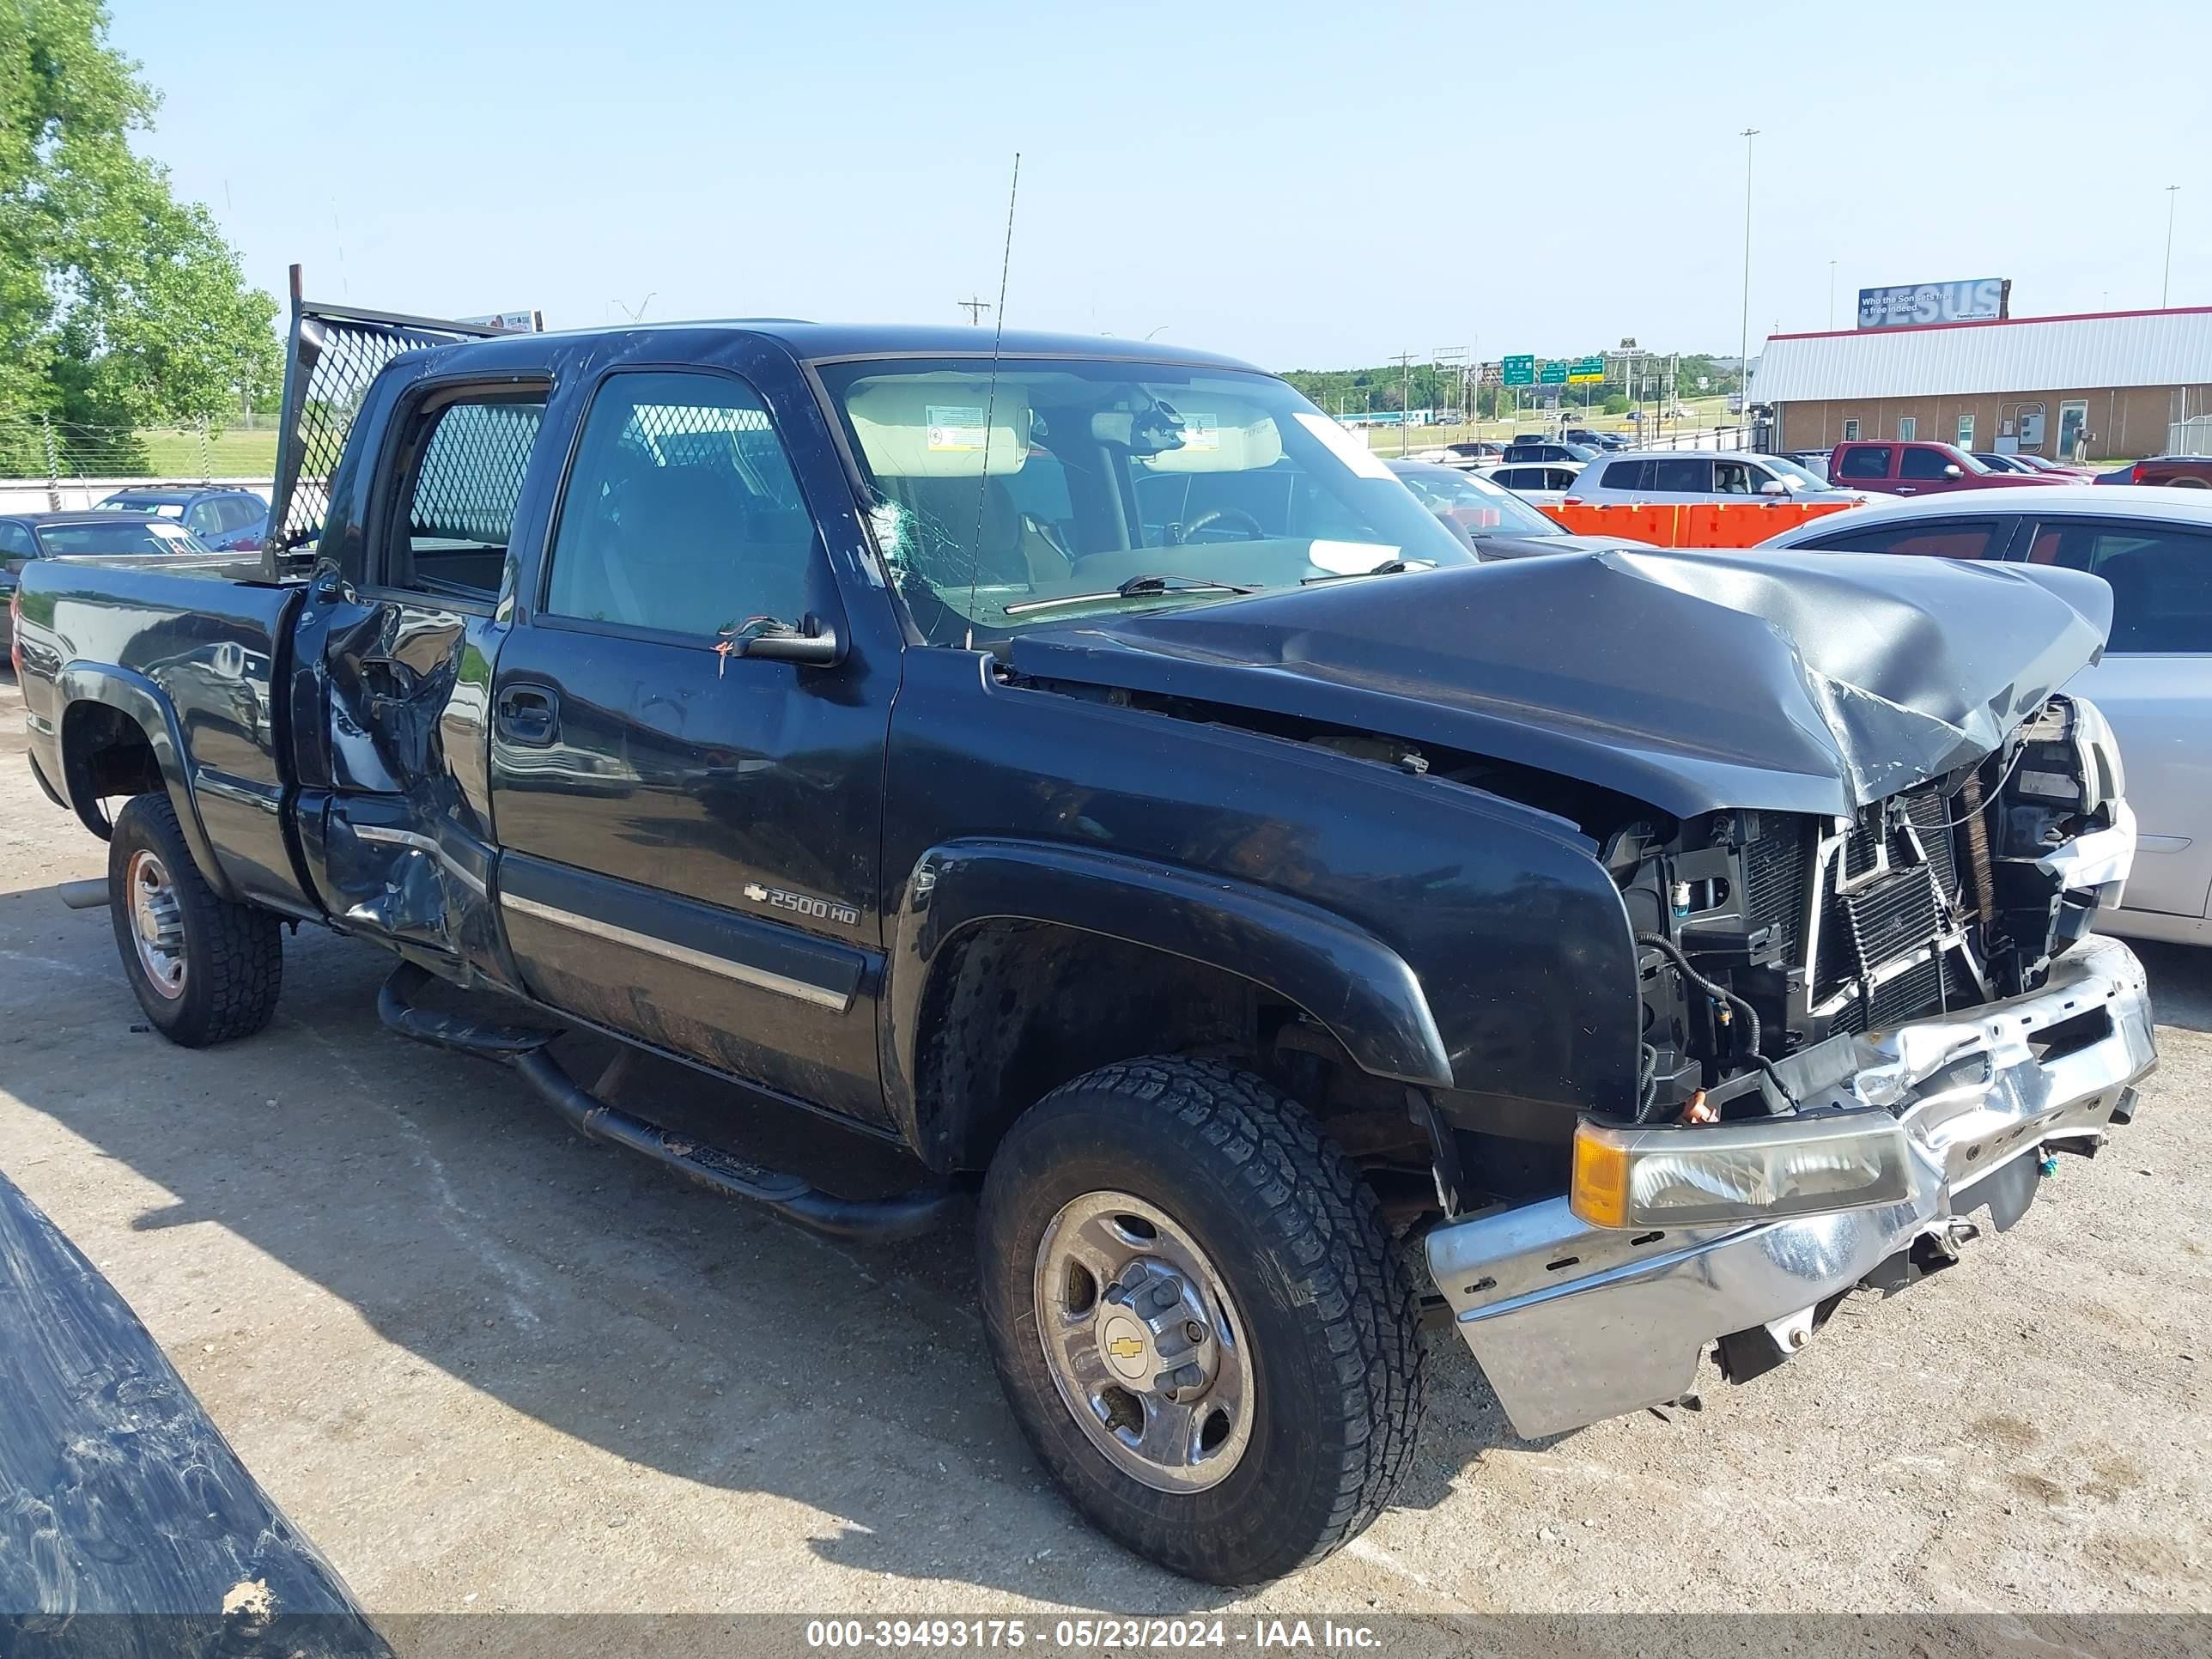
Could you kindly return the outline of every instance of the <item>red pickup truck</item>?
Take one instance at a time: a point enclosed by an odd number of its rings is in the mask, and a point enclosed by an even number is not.
[[[1852,441],[1838,444],[1831,453],[1829,476],[1834,486],[1904,495],[1987,488],[2040,487],[2069,482],[2056,475],[2043,476],[1999,472],[1950,444],[1911,441]]]

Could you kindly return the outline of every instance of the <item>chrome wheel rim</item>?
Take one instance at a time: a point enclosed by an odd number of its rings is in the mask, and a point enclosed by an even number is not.
[[[1034,1263],[1034,1311],[1045,1363],[1061,1399],[1086,1438],[1117,1468],[1156,1491],[1189,1492],[1214,1486],[1233,1472],[1250,1443],[1257,1396],[1247,1332],[1219,1273],[1186,1231],[1158,1207],[1124,1192],[1102,1191],[1085,1194],[1063,1206],[1043,1232]]]
[[[180,898],[161,859],[151,850],[141,849],[132,854],[125,876],[133,943],[144,975],[159,995],[173,1000],[184,995],[186,979],[184,921]]]

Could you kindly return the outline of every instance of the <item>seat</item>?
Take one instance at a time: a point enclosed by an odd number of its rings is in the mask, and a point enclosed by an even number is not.
[[[974,477],[920,477],[884,480],[886,485],[915,518],[916,529],[908,556],[909,568],[936,586],[956,586],[966,584],[1033,586],[1066,577],[1071,567],[1067,557],[1018,509],[1005,479],[994,476],[981,481]]]

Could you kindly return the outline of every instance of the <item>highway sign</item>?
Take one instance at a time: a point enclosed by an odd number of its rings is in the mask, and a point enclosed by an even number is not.
[[[1542,366],[1539,376],[1539,385],[1552,386],[1565,384],[1570,379],[1570,365],[1565,360],[1547,361]]]
[[[1593,356],[1575,360],[1570,366],[1567,379],[1571,383],[1602,382],[1605,377],[1605,364],[1602,357]]]
[[[1535,357],[1532,355],[1504,356],[1501,362],[1501,383],[1507,387],[1523,386],[1535,384]]]

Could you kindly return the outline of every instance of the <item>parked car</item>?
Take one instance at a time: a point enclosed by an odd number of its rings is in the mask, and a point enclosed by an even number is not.
[[[1821,449],[1774,452],[1783,459],[1787,459],[1825,485],[1831,482],[1829,449]]]
[[[2123,468],[2095,475],[2093,480],[2096,484],[2160,486],[2194,489],[2212,488],[2212,457],[2191,456],[2162,456],[2146,459]]]
[[[1568,428],[1561,434],[1565,441],[1595,451],[1617,451],[1628,447],[1628,441],[1617,433],[1601,433],[1582,428]]]
[[[1503,460],[1507,447],[1502,441],[1471,440],[1451,442],[1443,447],[1450,459],[1446,464],[1462,466],[1470,466],[1491,465]]]
[[[46,512],[0,515],[0,607],[10,601],[26,565],[33,560],[127,555],[165,557],[210,552],[209,549],[179,523],[141,514],[121,514],[96,509],[76,512]],[[13,622],[0,613],[0,647],[13,647]]]
[[[2119,498],[2086,488],[1891,503],[1804,526],[1765,544],[1768,548],[1938,556],[2085,570],[2106,579],[2112,587],[2112,620],[2103,660],[2077,674],[2068,689],[2093,699],[2118,734],[2129,800],[2139,821],[2138,854],[2120,907],[2099,922],[2108,931],[2151,939],[2212,944],[2212,745],[2205,738],[2212,728],[2212,498],[2196,491],[2152,486]]]
[[[1695,451],[1644,451],[1611,456],[1586,468],[1570,493],[1571,500],[1586,505],[1620,505],[1655,502],[1740,502],[1761,500],[1786,500],[1802,502],[1862,501],[1868,498],[1857,490],[1832,489],[1793,462],[1776,455]]]
[[[394,1033],[510,1066],[567,1125],[806,1225],[880,1243],[976,1204],[981,1334],[1036,1457],[1097,1525],[1154,1562],[1229,1584],[1303,1567],[1365,1528],[1413,1463],[1424,1381],[1413,1255],[1518,1433],[1536,1438],[1683,1395],[1709,1349],[1739,1379],[1790,1360],[1854,1288],[1898,1287],[1961,1247],[1980,1206],[2008,1223],[2037,1197],[2043,1158],[2095,1149],[2155,1058],[2142,969],[2124,945],[2086,932],[2125,870],[2129,813],[2094,709],[2055,691],[2100,650],[2110,590],[2077,570],[1640,550],[1478,562],[1357,440],[1274,376],[1176,344],[763,321],[471,338],[457,325],[296,307],[288,388],[273,541],[320,540],[249,583],[88,561],[32,561],[19,598],[28,760],[48,793],[109,842],[107,895],[123,975],[155,1030],[185,1047],[247,1037],[274,1013],[285,922],[326,926],[399,957],[379,1007]],[[907,1194],[854,1198],[735,1157],[653,1080],[674,1060],[720,1078],[728,1115],[772,1115],[841,1173],[843,1129],[904,1150],[928,1178]],[[588,1085],[568,1071],[567,1030],[627,1046]],[[2002,1393],[2002,1353],[1947,1361],[1982,1373],[1957,1410]],[[1939,879],[1964,861],[1994,872],[1988,906]],[[330,383],[366,357],[386,364],[357,403]]]
[[[1829,476],[1835,484],[1881,494],[1910,495],[1993,488],[2045,488],[2061,483],[2054,477],[1995,471],[1954,445],[1920,441],[1847,441],[1832,448]]]
[[[1627,538],[1576,536],[1506,488],[1455,467],[1407,460],[1389,462],[1389,467],[1432,513],[1452,526],[1486,560],[1540,556],[1553,553],[1650,545]]]
[[[1476,475],[1525,499],[1556,505],[1575,487],[1585,465],[1577,461],[1559,460],[1541,463],[1511,463],[1480,470]]]
[[[1507,445],[1503,459],[1508,463],[1570,462],[1585,464],[1596,458],[1598,451],[1582,444],[1538,437],[1516,437]]]
[[[260,495],[246,489],[207,488],[183,485],[129,489],[112,494],[97,504],[100,509],[156,514],[179,521],[209,547],[219,551],[257,551],[267,532],[268,504]]]
[[[2089,483],[2094,476],[2091,469],[2071,465],[2037,455],[2014,453],[1973,452],[1973,458],[1993,471],[2037,477],[2051,476],[2069,483]]]

